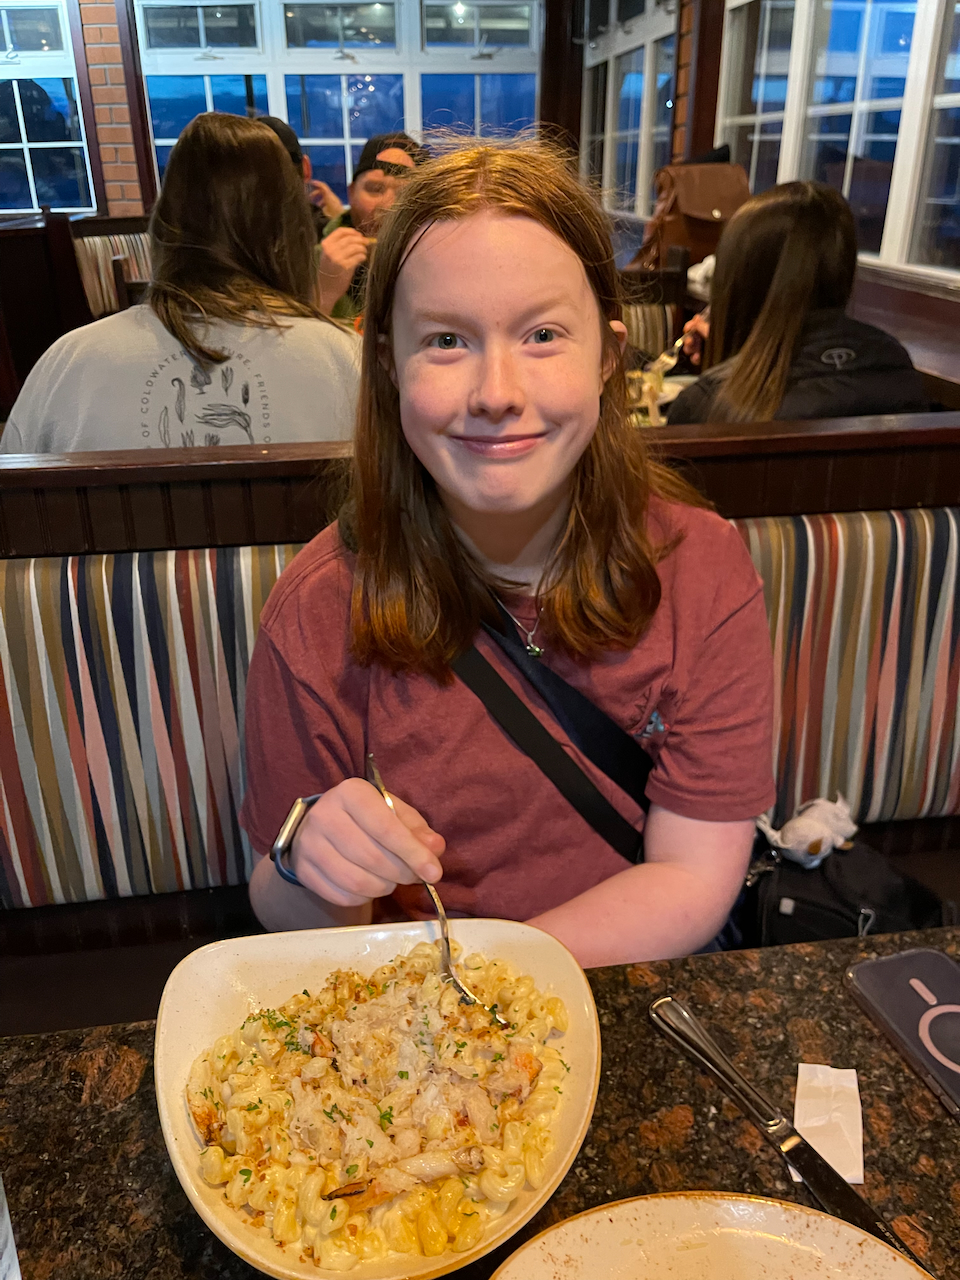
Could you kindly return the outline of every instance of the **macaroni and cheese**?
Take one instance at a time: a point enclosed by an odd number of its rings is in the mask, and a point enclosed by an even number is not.
[[[549,1039],[568,1028],[563,1001],[536,991],[532,977],[519,975],[507,962],[472,954],[462,964],[463,977],[481,1001],[507,1019],[510,1028],[501,1028],[484,1007],[460,1005],[456,991],[440,980],[438,946],[423,942],[366,977],[353,971],[335,970],[317,992],[305,989],[279,1008],[258,1010],[195,1061],[186,1090],[191,1113],[206,1146],[200,1157],[201,1175],[254,1227],[324,1268],[347,1271],[362,1262],[397,1254],[437,1256],[450,1249],[463,1254],[477,1247],[489,1222],[504,1212],[527,1184],[537,1189],[544,1181],[544,1160],[553,1147],[551,1125],[562,1097],[568,1067]]]

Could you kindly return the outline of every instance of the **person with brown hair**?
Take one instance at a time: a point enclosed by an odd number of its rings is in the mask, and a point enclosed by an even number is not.
[[[670,424],[718,421],[766,421],[919,412],[927,408],[921,380],[904,348],[890,334],[846,316],[857,265],[856,227],[847,201],[833,188],[810,180],[780,184],[744,203],[732,217],[719,242],[712,282],[708,322],[698,318],[688,324],[691,339],[704,336],[703,375],[675,399],[667,415]]]
[[[276,134],[266,125],[234,115],[211,113],[195,117],[172,149],[150,226],[153,277],[147,302],[64,335],[40,359],[25,382],[0,441],[2,452],[51,452],[346,439],[352,434],[359,374],[357,338],[324,316],[318,305],[315,266],[316,236],[303,184]]]
[[[448,912],[528,920],[562,940],[585,966],[683,954],[707,945],[721,927],[743,881],[756,816],[772,802],[772,663],[761,585],[739,534],[676,475],[652,461],[627,415],[618,280],[605,216],[559,152],[539,144],[483,144],[453,151],[413,174],[381,231],[369,278],[352,492],[338,522],[314,539],[284,572],[264,610],[246,687],[246,792],[241,819],[257,855],[250,895],[259,919],[275,930],[432,914],[422,880],[437,883]],[[599,831],[499,724],[466,678],[478,663],[505,681],[551,741],[563,767],[596,791],[635,842],[626,854]],[[579,738],[553,715],[550,687],[588,706],[632,757],[653,762],[644,792],[632,762],[616,783],[595,760],[597,741]],[[371,752],[393,794],[394,810],[365,779]]]

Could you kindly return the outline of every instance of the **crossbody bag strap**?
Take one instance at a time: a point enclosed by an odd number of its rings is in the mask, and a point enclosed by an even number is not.
[[[509,614],[497,600],[503,626],[500,631],[485,623],[483,628],[519,670],[544,701],[578,750],[647,813],[650,803],[644,790],[653,766],[653,759],[636,740],[586,696],[528,653]]]
[[[643,860],[643,837],[609,802],[521,699],[476,648],[472,647],[459,656],[452,664],[453,671],[477,696],[504,731],[525,754],[529,756],[545,775],[585,820],[613,849],[630,862],[638,863]]]

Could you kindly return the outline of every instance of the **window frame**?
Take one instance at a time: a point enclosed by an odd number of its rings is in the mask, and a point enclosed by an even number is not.
[[[31,148],[48,149],[67,146],[80,147],[83,155],[91,203],[81,207],[50,206],[52,212],[62,212],[74,217],[92,217],[106,209],[106,194],[94,121],[94,115],[78,0],[10,0],[0,6],[6,9],[52,8],[57,10],[61,27],[62,49],[39,51],[9,51],[13,56],[0,59],[4,69],[3,80],[70,79],[74,82],[80,135],[80,140],[57,143],[31,143],[26,138],[21,117],[22,143],[5,145],[4,150],[24,149],[28,183],[35,204],[30,208],[0,210],[0,220],[40,214],[40,209],[29,152]]]
[[[881,242],[878,254],[862,250],[859,261],[901,274],[957,284],[960,269],[910,262],[916,222],[919,217],[928,141],[932,127],[939,41],[955,0],[919,0],[914,19],[909,60],[902,98],[886,100],[890,110],[899,109],[901,114]],[[818,114],[810,99],[814,68],[816,0],[795,0],[794,19],[777,178],[780,183],[796,179],[802,172],[805,136],[812,113]],[[730,14],[752,0],[726,0],[715,140],[720,145],[737,118],[725,112],[731,87]],[[873,108],[862,109],[859,78],[855,100],[845,105],[852,117],[851,144],[859,106],[862,112],[883,108],[877,100],[862,98],[862,102],[875,102]],[[850,165],[851,145],[848,150],[848,172]]]
[[[657,46],[660,40],[675,36],[673,75],[676,94],[676,61],[679,38],[677,15],[653,0],[648,0],[645,13],[622,21],[618,18],[616,0],[612,0],[610,26],[595,38],[586,38],[584,57],[585,87],[590,73],[601,63],[607,63],[603,140],[604,144],[601,191],[604,207],[620,216],[647,217],[653,212],[652,184],[654,168],[657,87],[656,78]],[[616,202],[616,145],[618,132],[617,60],[641,48],[644,50],[643,71],[644,78],[633,209],[621,208]],[[589,146],[601,135],[590,135],[591,111],[586,91],[582,95],[580,173],[585,180],[589,180]],[[670,128],[672,133],[672,107]]]
[[[153,75],[265,75],[269,113],[288,121],[285,80],[287,75],[403,75],[404,130],[416,138],[422,136],[421,76],[425,74],[533,74],[536,78],[536,111],[540,100],[540,53],[543,37],[545,0],[524,0],[533,6],[531,46],[478,52],[476,46],[423,47],[423,0],[388,0],[395,8],[395,45],[388,47],[288,48],[281,0],[256,0],[259,48],[217,48],[213,53],[193,47],[181,50],[147,48],[143,9],[153,7],[152,0],[128,0],[134,11],[134,26],[144,98],[144,115],[153,172],[158,178],[152,115],[145,83]],[[344,140],[348,181],[352,170],[351,143],[364,142],[364,138]],[[302,140],[306,148],[336,140]]]

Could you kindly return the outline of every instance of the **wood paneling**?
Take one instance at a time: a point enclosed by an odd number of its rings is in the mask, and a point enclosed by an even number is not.
[[[575,152],[579,151],[581,124],[581,99],[583,68],[583,39],[585,19],[585,0],[550,0],[544,7],[544,26],[540,70],[540,123],[549,127],[555,139]]]
[[[858,271],[850,311],[855,318],[883,329],[898,339],[908,351],[915,366],[923,374],[930,401],[960,410],[960,348],[956,339],[960,324],[960,297],[955,289],[946,293],[934,286],[930,291],[908,283],[904,277],[879,268],[861,265]]]
[[[0,558],[306,541],[333,519],[340,502],[347,444],[310,444],[43,456],[15,455],[0,457]],[[960,413],[786,423],[678,427],[648,432],[654,452],[685,471],[723,515],[733,517],[960,504]]]
[[[690,160],[708,152],[713,148],[717,111],[724,12],[724,0],[694,0],[691,60],[689,71],[689,87],[686,110],[684,142],[684,160]]]

